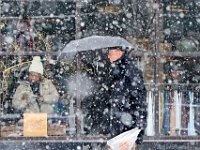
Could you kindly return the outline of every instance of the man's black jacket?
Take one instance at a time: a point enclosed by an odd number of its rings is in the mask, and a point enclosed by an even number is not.
[[[130,60],[126,52],[120,59],[109,65],[109,70],[107,74],[103,77],[104,79],[100,82],[98,87],[93,94],[92,97],[88,98],[86,105],[88,111],[87,118],[89,121],[89,128],[90,132],[95,132],[99,134],[109,134],[113,137],[123,132],[138,126],[142,130],[138,137],[137,143],[141,143],[145,127],[146,129],[146,119],[147,115],[146,106],[146,90],[144,84],[142,73],[136,66],[135,61]]]

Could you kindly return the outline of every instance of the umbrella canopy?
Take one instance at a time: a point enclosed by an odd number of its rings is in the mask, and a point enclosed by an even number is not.
[[[63,53],[80,52],[82,51],[93,50],[105,48],[114,47],[121,47],[125,49],[126,48],[134,48],[134,46],[124,39],[120,37],[104,36],[89,36],[91,37],[81,38],[83,39],[74,40],[68,43],[64,48],[62,52]]]

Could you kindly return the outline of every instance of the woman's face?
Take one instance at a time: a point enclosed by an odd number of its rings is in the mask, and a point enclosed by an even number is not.
[[[30,72],[29,75],[29,82],[32,83],[39,82],[40,81],[42,76],[41,75],[40,73],[32,72]]]
[[[120,50],[116,49],[112,49],[110,50],[109,50],[108,54],[108,58],[111,63],[117,60],[122,57],[122,56],[124,52]]]

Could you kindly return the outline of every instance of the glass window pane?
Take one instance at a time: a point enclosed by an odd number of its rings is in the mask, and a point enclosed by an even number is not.
[[[198,24],[199,5],[197,1],[162,1],[163,9],[163,38],[162,42],[168,45],[170,45],[170,49],[164,48],[170,57],[165,57],[161,63],[161,67],[163,71],[165,78],[162,83],[163,83],[162,90],[159,90],[160,100],[159,99],[160,105],[160,131],[161,135],[177,136],[182,135],[190,136],[194,136],[198,135],[198,123],[199,121],[197,116],[198,110],[198,93],[197,89],[199,81],[198,80],[198,70],[191,68],[198,68],[199,63],[198,60],[199,40],[198,33],[199,35],[199,22]],[[169,54],[175,51],[178,53]]]

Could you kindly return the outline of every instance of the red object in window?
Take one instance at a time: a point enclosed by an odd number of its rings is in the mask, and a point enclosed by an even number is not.
[[[34,41],[32,36],[31,35],[30,29],[31,27],[30,20],[26,19],[27,20],[19,20],[17,24],[18,36],[17,34],[16,38],[18,42],[17,42],[20,49],[24,48],[23,47],[23,36],[24,34],[26,39],[28,35],[28,45],[26,45],[30,48],[33,48],[33,43]]]

